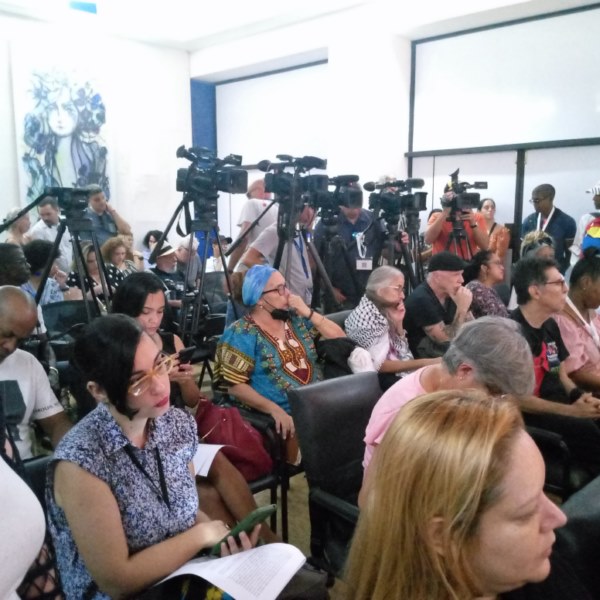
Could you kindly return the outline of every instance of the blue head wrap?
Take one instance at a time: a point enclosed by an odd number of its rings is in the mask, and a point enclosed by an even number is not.
[[[255,265],[248,270],[245,276],[242,289],[242,295],[243,303],[247,306],[254,306],[258,301],[263,292],[263,291],[268,280],[273,273],[278,271],[269,265]]]

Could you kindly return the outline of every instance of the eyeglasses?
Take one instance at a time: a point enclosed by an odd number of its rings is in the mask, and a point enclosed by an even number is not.
[[[161,377],[168,374],[172,368],[178,356],[177,354],[169,355],[161,354],[159,361],[153,368],[148,371],[137,380],[130,384],[128,388],[128,393],[134,397],[138,397],[146,392],[149,388],[154,377]]]
[[[556,280],[551,281],[547,281],[542,285],[559,285],[562,287],[566,287],[567,285],[565,278],[561,278]]]
[[[385,285],[387,286],[382,286],[389,289],[392,289],[399,293],[404,290],[404,286],[400,285],[393,286],[391,285]]]
[[[277,291],[280,296],[283,296],[288,288],[287,284],[284,283],[279,285],[274,288],[268,290],[264,290],[262,294],[264,294]]]
[[[528,201],[533,204],[538,204],[546,198],[543,197],[537,197],[529,199],[531,200]]]

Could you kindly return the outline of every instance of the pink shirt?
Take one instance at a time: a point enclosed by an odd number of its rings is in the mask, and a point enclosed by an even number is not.
[[[587,332],[582,323],[577,323],[571,318],[563,313],[559,313],[552,316],[559,325],[561,336],[570,356],[566,359],[565,364],[567,374],[582,369],[595,372],[600,374],[600,350],[591,335]],[[600,317],[594,311],[590,311],[591,317],[591,325],[595,327],[600,335]]]
[[[385,392],[374,407],[370,420],[366,429],[366,434],[364,440],[366,444],[363,466],[366,472],[376,446],[380,444],[385,433],[399,410],[408,402],[416,397],[427,393],[420,383],[421,375],[427,367],[424,367],[404,377]]]

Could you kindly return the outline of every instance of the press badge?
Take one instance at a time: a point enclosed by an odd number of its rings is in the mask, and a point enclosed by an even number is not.
[[[372,270],[372,259],[362,259],[358,258],[356,262],[356,269],[359,270]]]

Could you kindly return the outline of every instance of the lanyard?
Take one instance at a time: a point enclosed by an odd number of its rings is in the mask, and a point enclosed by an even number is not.
[[[581,314],[570,298],[567,295],[566,302],[568,305],[578,318],[583,325],[587,332],[592,338],[596,346],[600,349],[600,335],[593,323],[593,322],[588,323]]]
[[[157,487],[154,481],[140,462],[135,454],[132,445],[128,445],[124,447],[127,454],[134,465],[145,477],[159,497],[166,505],[170,509],[171,507],[163,469],[162,462],[158,448],[157,446],[155,449],[155,455],[159,474],[160,490]]]
[[[309,278],[309,273],[308,268],[304,254],[303,249],[302,235],[300,232],[299,238],[299,242],[295,238],[293,241],[294,245],[296,248],[299,254],[304,274],[307,279]]]
[[[544,224],[541,227],[541,213],[538,213],[537,218],[537,225],[536,230],[540,230],[545,232],[548,225],[554,213],[555,209],[554,205]]]

